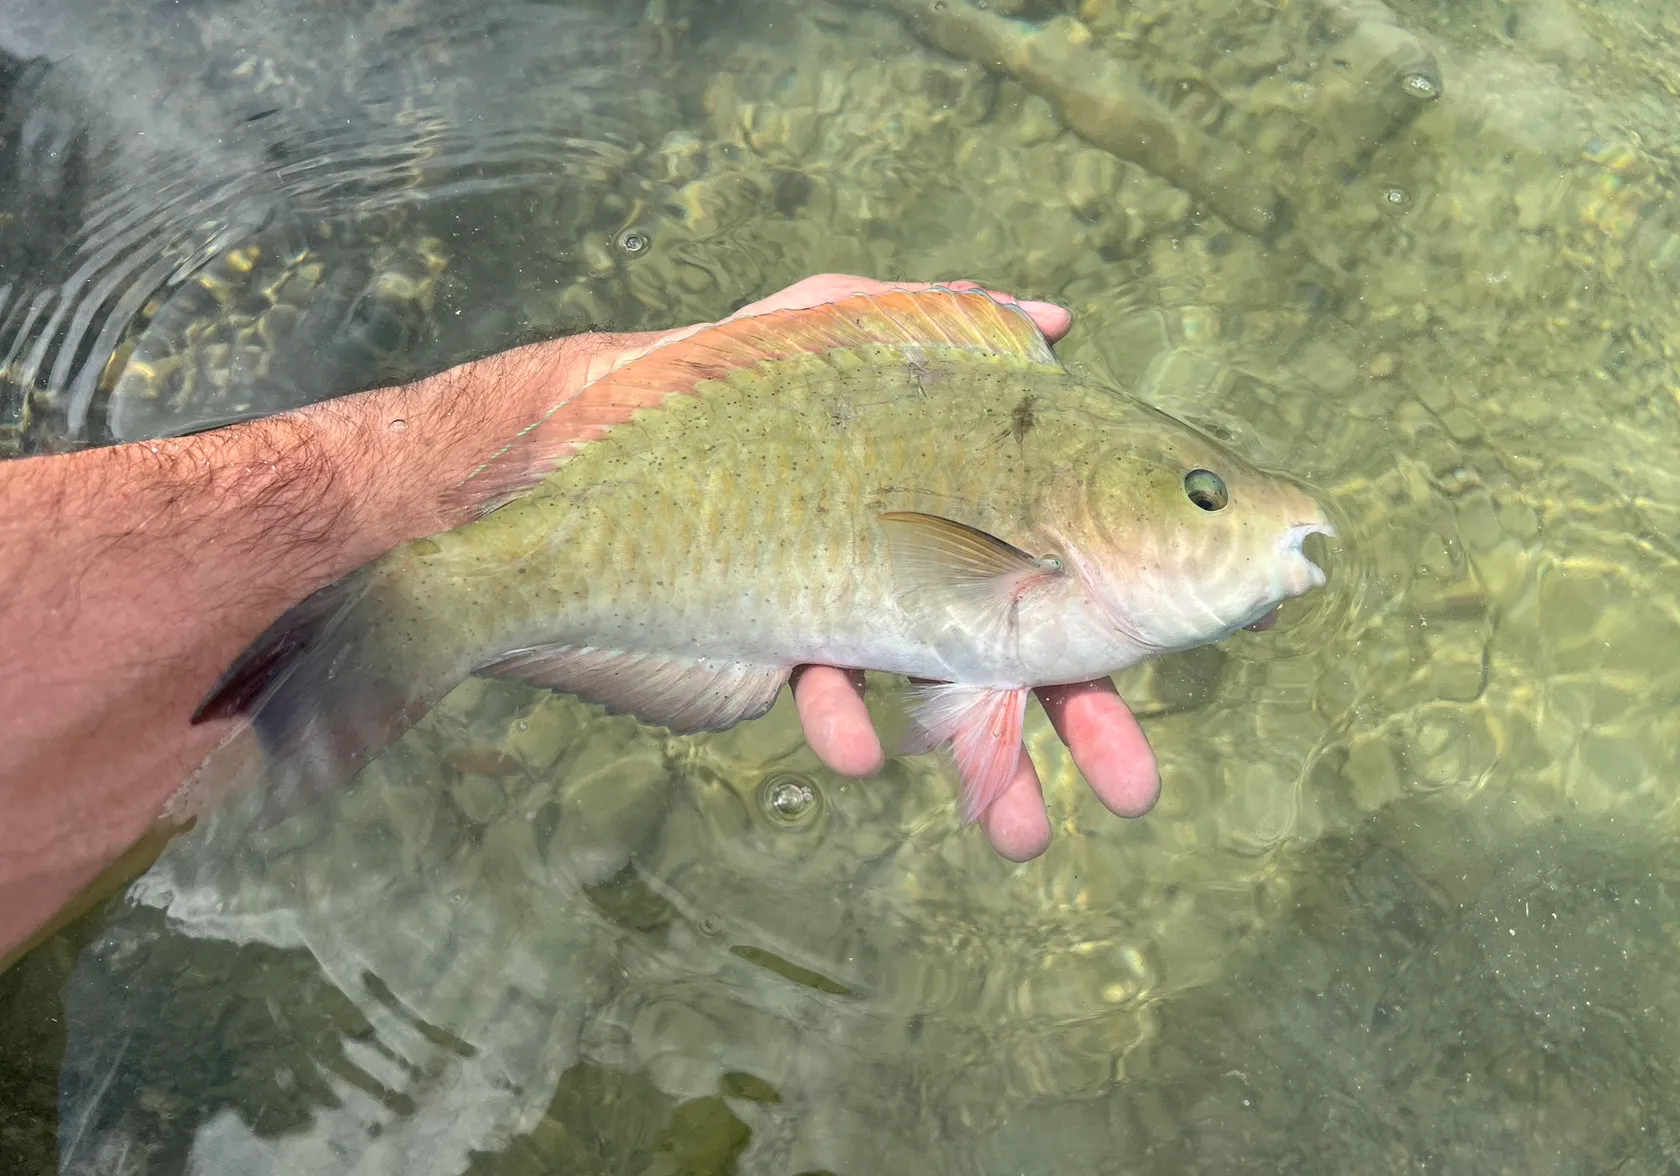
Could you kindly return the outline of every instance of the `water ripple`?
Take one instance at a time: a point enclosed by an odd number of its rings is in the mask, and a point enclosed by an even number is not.
[[[349,390],[386,375],[387,362],[440,366],[456,356],[384,356],[353,337],[356,325],[300,304],[286,321],[313,333],[283,337],[271,319],[261,339],[264,379],[239,387],[250,372],[219,369],[238,330],[276,303],[274,288],[254,289],[264,262],[284,256],[322,266],[326,276],[289,284],[286,296],[335,294],[339,309],[355,309],[393,266],[410,278],[395,284],[416,308],[372,313],[374,318],[428,318],[443,262],[438,230],[498,219],[464,212],[500,200],[615,182],[637,159],[639,140],[667,99],[644,93],[620,65],[636,44],[625,25],[560,7],[499,4],[472,27],[430,23],[455,50],[410,57],[413,28],[381,28],[367,14],[279,14],[256,2],[230,6],[201,27],[147,26],[134,14],[134,44],[119,45],[120,28],[74,42],[0,19],[0,48],[46,49],[14,87],[0,122],[0,166],[21,238],[50,243],[12,266],[0,295],[0,455],[196,428]],[[341,79],[312,64],[336,35],[359,44]],[[157,339],[161,312],[184,297],[200,321],[176,313],[175,338]],[[346,265],[373,285],[354,291],[331,271]],[[160,358],[181,373],[162,388],[150,381]],[[37,166],[43,151],[69,154],[56,168]],[[180,39],[200,42],[206,60],[194,62]],[[89,5],[71,3],[65,27]],[[144,354],[153,368],[128,370]]]

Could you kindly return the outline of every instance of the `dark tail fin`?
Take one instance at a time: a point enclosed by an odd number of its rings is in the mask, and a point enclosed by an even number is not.
[[[410,594],[395,590],[397,575],[381,560],[323,588],[284,614],[231,665],[192,717],[194,723],[248,715],[261,750],[265,821],[283,818],[344,783],[394,741],[452,688],[467,669],[449,647],[448,633],[426,623],[429,617]],[[191,786],[210,795],[221,790],[214,754]]]
[[[367,595],[371,570],[364,568],[320,589],[281,616],[230,665],[192,716],[192,724],[256,713],[259,707],[276,693],[285,678],[294,670],[297,660],[322,647],[337,622]]]

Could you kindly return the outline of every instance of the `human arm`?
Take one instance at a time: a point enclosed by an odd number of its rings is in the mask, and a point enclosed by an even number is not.
[[[0,958],[146,832],[169,797],[229,729],[225,721],[193,726],[186,720],[224,668],[281,612],[311,592],[408,540],[455,525],[437,505],[440,490],[458,481],[567,389],[650,337],[586,336],[519,349],[411,385],[337,399],[292,413],[187,437],[0,462]]]

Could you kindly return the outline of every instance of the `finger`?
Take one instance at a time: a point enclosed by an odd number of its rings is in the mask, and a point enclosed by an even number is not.
[[[1051,342],[1056,342],[1071,329],[1072,315],[1068,310],[1055,304],[1032,300],[1020,300],[1009,293],[982,287],[969,279],[938,283],[918,282],[891,282],[851,275],[835,274],[819,274],[801,281],[735,312],[729,319],[755,316],[778,310],[805,309],[860,294],[879,294],[897,291],[921,291],[940,285],[953,290],[983,289],[988,295],[1001,302],[1017,305],[1028,314]]]
[[[1024,747],[1019,753],[1015,776],[1002,793],[980,817],[980,823],[995,850],[1005,858],[1018,862],[1028,861],[1044,853],[1051,841],[1051,830],[1038,774]]]
[[[925,289],[928,284],[894,283],[853,275],[826,273],[811,276],[741,308],[728,317],[732,319],[750,317],[778,310],[795,310],[811,308],[858,294],[879,294],[902,289]]]
[[[974,282],[965,280],[942,283],[951,290],[982,290],[996,301],[1017,306],[1027,314],[1051,343],[1057,342],[1071,330],[1073,316],[1067,309],[1052,303],[1034,300],[1021,300],[1008,293],[981,286]]]
[[[1160,793],[1160,779],[1155,756],[1137,720],[1120,697],[1111,680],[1105,678],[1078,684],[1041,688],[1036,692],[1058,735],[1069,748],[1076,765],[1104,805],[1119,816],[1140,817],[1153,807]]]
[[[802,666],[795,670],[791,680],[799,716],[806,740],[820,760],[834,771],[844,776],[858,777],[872,775],[885,763],[882,748],[863,700],[864,672],[824,666]]]

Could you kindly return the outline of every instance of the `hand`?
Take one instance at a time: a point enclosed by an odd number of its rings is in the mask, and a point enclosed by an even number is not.
[[[1108,678],[1077,684],[1043,688],[1035,692],[1080,771],[1104,805],[1119,816],[1140,817],[1152,807],[1159,793],[1159,776],[1152,751],[1138,723]],[[805,736],[818,757],[838,774],[857,777],[874,774],[884,764],[883,750],[863,702],[864,673],[823,666],[802,666],[794,673],[793,690]],[[1037,769],[1023,746],[1013,782],[979,821],[995,849],[1010,860],[1025,861],[1044,853],[1052,835]],[[857,294],[926,289],[931,283],[894,283],[826,273],[804,280],[729,316],[736,319],[783,309],[804,309]],[[1018,302],[1053,343],[1066,334],[1073,320],[1065,309],[1043,302]],[[688,336],[701,326],[660,334],[649,346]],[[977,283],[962,281],[941,284],[953,289],[976,289]],[[1015,303],[1013,296],[987,290],[995,299]],[[639,347],[629,359],[646,351]]]

